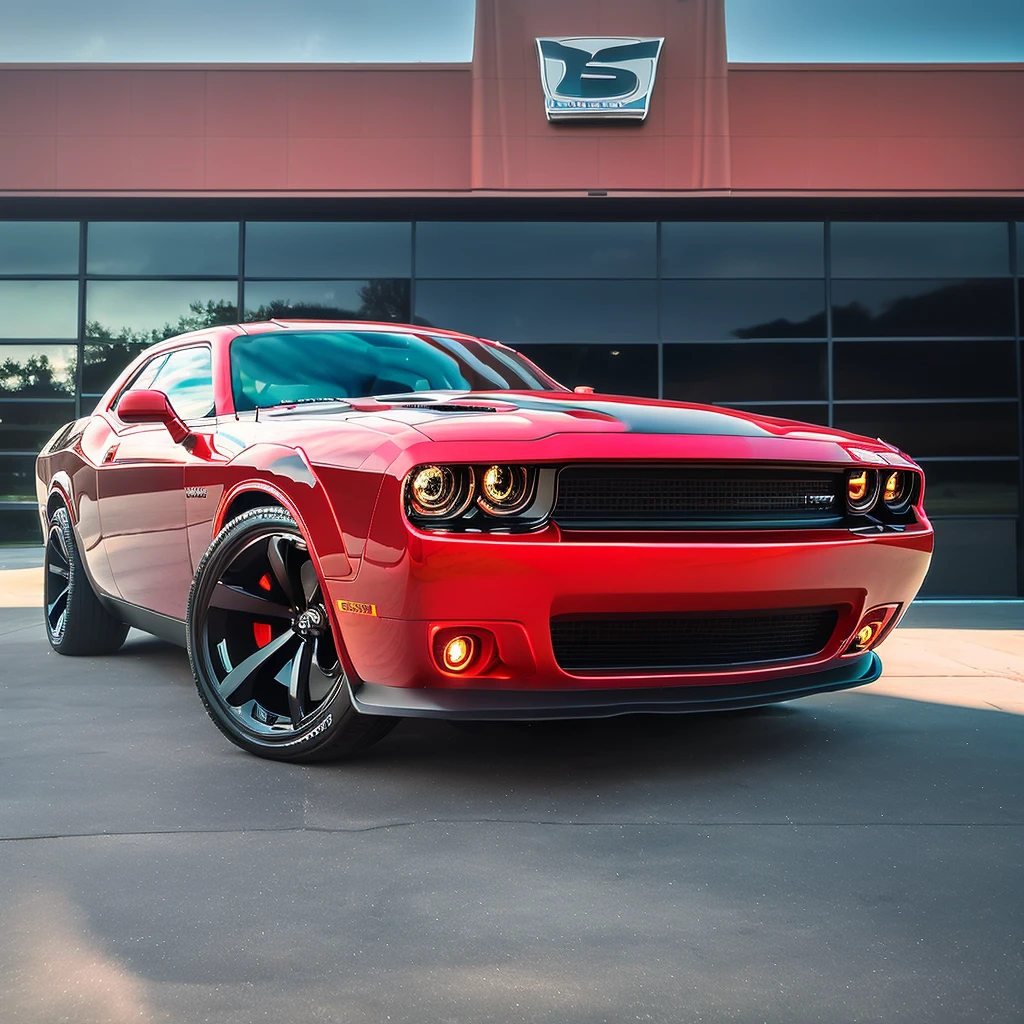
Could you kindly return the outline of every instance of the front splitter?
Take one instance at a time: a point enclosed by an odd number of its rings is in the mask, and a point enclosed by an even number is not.
[[[374,683],[362,683],[350,691],[354,708],[361,713],[373,715],[458,720],[498,720],[519,721],[614,717],[619,715],[712,712],[747,708],[851,688],[876,681],[882,673],[882,662],[873,651],[826,671],[750,684],[612,690],[477,690],[395,687]]]

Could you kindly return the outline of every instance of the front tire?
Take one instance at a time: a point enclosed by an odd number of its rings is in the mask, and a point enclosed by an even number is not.
[[[69,513],[65,507],[58,507],[52,515],[48,527],[44,566],[44,618],[48,640],[53,650],[62,655],[75,656],[110,654],[121,648],[130,628],[110,614],[99,601],[86,575],[77,547]]]
[[[188,652],[198,691],[211,718],[228,739],[250,753],[275,760],[301,762],[335,759],[359,752],[384,736],[396,723],[396,719],[362,715],[352,707],[349,684],[336,647],[323,591],[305,542],[291,515],[280,506],[252,509],[228,523],[217,536],[199,564],[189,598],[187,630]]]

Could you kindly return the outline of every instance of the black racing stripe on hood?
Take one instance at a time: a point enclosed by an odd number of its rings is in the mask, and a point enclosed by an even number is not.
[[[747,436],[773,436],[771,432],[730,411],[696,407],[668,405],[654,406],[626,401],[605,401],[593,399],[563,401],[545,398],[531,398],[515,395],[501,397],[503,401],[527,411],[548,412],[570,414],[584,412],[623,424],[627,432],[646,434],[722,435]],[[475,395],[477,401],[483,396]]]

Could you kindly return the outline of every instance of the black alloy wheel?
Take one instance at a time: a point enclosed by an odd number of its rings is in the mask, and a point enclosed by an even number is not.
[[[49,643],[56,652],[63,655],[93,655],[113,653],[123,645],[129,627],[110,614],[99,601],[85,573],[67,509],[61,506],[54,511],[49,521],[44,560],[44,619]]]
[[[190,595],[188,615],[188,649],[197,687],[211,718],[232,742],[259,756],[288,761],[324,760],[356,752],[380,738],[395,725],[394,719],[360,715],[351,705],[349,685],[335,642],[326,599],[305,541],[291,516],[279,506],[250,510],[226,525],[201,560]]]
[[[70,595],[71,558],[63,532],[58,522],[51,522],[48,533],[45,562],[44,597],[46,619],[49,635],[52,643],[58,646],[64,637],[68,613],[68,599]]]

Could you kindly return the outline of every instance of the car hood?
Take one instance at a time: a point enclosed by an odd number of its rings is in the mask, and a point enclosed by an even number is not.
[[[378,398],[340,400],[329,406],[318,404],[281,407],[261,415],[250,427],[251,440],[274,440],[302,448],[315,464],[342,466],[386,467],[403,452],[420,449],[422,443],[452,444],[453,458],[479,459],[481,445],[505,444],[518,451],[514,457],[561,458],[564,448],[559,439],[574,438],[572,450],[580,458],[624,457],[641,448],[645,457],[777,458],[787,460],[904,461],[905,457],[889,444],[825,427],[712,406],[619,396],[554,392],[500,392],[427,392]],[[416,457],[439,458],[419,450]],[[529,444],[529,454],[519,446]]]
[[[887,445],[826,427],[713,406],[620,396],[550,392],[477,392],[466,395],[432,394],[406,399],[380,399],[375,404],[383,417],[412,427],[432,440],[535,440],[558,433],[584,433],[764,437],[866,444],[889,449]]]

